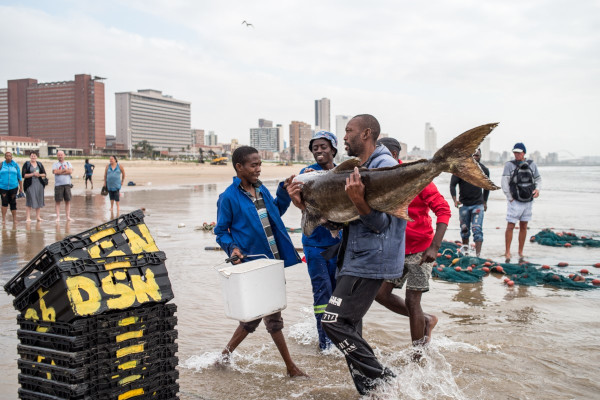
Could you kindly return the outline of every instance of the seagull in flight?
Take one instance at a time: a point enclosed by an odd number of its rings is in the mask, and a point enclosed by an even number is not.
[[[242,25],[244,24],[248,27],[252,27],[254,28],[253,24],[249,23],[248,22],[244,20],[242,23]]]

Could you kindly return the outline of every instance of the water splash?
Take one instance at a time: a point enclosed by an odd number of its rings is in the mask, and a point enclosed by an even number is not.
[[[313,312],[312,307],[303,307],[301,310],[303,316],[301,321],[291,326],[289,330],[288,337],[296,340],[299,344],[306,345],[318,344],[318,331],[317,333],[315,318]]]
[[[461,376],[462,371],[453,371],[452,365],[444,357],[443,352],[467,352],[478,353],[482,351],[475,346],[465,343],[455,342],[445,337],[436,337],[428,345],[420,351],[421,359],[417,362],[412,361],[416,351],[412,346],[387,355],[378,353],[378,357],[384,365],[392,368],[397,377],[381,386],[374,395],[377,399],[393,400],[400,399],[420,400],[425,399],[451,399],[464,400],[468,399],[457,383],[457,379]]]

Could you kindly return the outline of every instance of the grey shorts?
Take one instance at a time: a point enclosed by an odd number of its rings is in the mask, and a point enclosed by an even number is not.
[[[265,323],[266,328],[269,333],[272,334],[282,330],[283,328],[283,320],[280,312],[279,312],[263,317],[262,319]],[[259,319],[247,322],[240,322],[240,324],[246,331],[250,333],[254,332],[262,320],[259,317]]]
[[[385,281],[392,283],[397,288],[402,288],[406,281],[406,288],[414,291],[427,292],[429,289],[429,280],[431,276],[431,272],[433,267],[433,262],[420,264],[424,252],[418,252],[420,253],[410,254],[405,256],[404,271],[402,277]]]
[[[63,200],[67,202],[71,201],[71,188],[70,184],[66,185],[55,186],[55,191],[54,195],[56,203],[57,202],[62,202]]]

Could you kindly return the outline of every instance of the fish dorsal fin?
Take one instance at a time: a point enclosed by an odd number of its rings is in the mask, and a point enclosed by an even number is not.
[[[340,173],[344,172],[353,171],[355,167],[360,167],[361,163],[360,159],[356,158],[355,158],[344,161],[333,169],[334,174],[335,173]]]
[[[390,215],[391,215],[400,219],[403,219],[407,221],[412,222],[413,220],[409,217],[408,212],[408,205],[402,205],[400,206],[394,210],[388,211],[385,212]]]

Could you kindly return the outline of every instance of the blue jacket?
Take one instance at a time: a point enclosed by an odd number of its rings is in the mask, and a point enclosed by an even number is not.
[[[0,189],[7,190],[16,189],[19,185],[19,183],[22,179],[19,165],[13,160],[9,163],[4,160],[1,164],[0,175]]]
[[[357,220],[350,222],[347,245],[342,268],[338,275],[347,275],[375,279],[393,279],[402,276],[404,266],[405,238],[406,221],[397,218],[373,209],[370,214],[362,216]],[[398,161],[393,159],[385,146],[379,145],[364,165],[368,168],[378,168],[398,165]]]
[[[340,242],[341,238],[341,231],[337,237],[333,237],[330,231],[322,226],[318,226],[309,237],[302,235],[302,242],[303,246],[310,246],[315,247],[326,248],[334,245]],[[323,168],[317,163],[314,164],[302,169],[299,174],[301,174],[308,168],[315,170],[323,170]]]
[[[233,182],[219,197],[217,204],[217,223],[214,230],[218,244],[230,256],[234,248],[239,248],[243,254],[251,255],[264,254],[270,258],[274,258],[255,206],[251,199],[239,188],[241,181],[238,177],[234,177]],[[289,207],[291,200],[287,192],[283,187],[283,183],[280,183],[277,189],[277,196],[274,200],[264,184],[259,189],[265,203],[274,237],[276,241],[280,255],[286,267],[299,263],[301,260],[287,232],[281,217]]]

